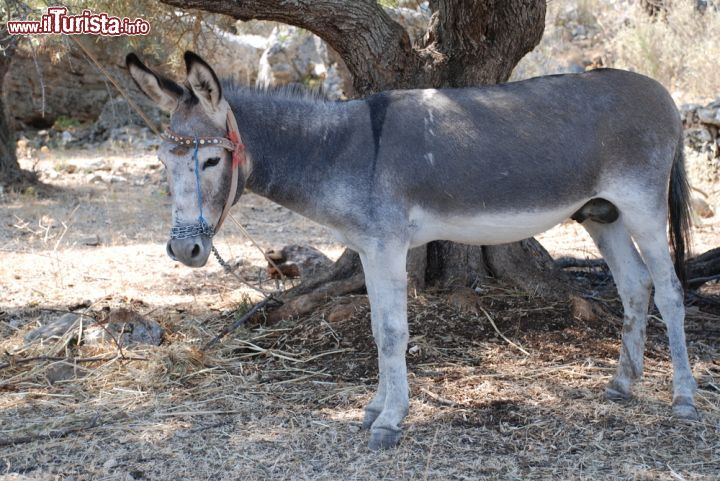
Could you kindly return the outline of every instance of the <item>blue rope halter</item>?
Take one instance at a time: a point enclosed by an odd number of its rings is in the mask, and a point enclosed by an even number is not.
[[[177,225],[172,227],[170,234],[171,239],[183,239],[193,237],[202,236],[212,238],[215,233],[213,227],[209,225],[203,215],[203,208],[199,162],[198,156],[199,144],[198,139],[194,138],[193,142],[194,148],[193,154],[194,168],[199,214],[196,224],[186,225]]]

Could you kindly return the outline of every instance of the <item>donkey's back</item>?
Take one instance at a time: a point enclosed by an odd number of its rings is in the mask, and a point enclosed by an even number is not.
[[[477,212],[480,208],[486,212],[531,211],[552,206],[573,205],[593,197],[619,179],[668,179],[675,148],[681,132],[679,117],[672,99],[662,86],[648,77],[620,70],[605,69],[577,75],[558,75],[487,87],[393,91],[378,94],[365,100],[366,111],[361,114],[369,119],[374,151],[368,154],[374,188],[383,192],[377,197],[443,214],[465,215]]]

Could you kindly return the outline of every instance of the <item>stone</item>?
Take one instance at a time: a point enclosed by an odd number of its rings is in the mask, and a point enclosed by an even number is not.
[[[327,71],[326,66],[328,62],[327,49],[322,41],[316,36],[306,30],[291,26],[279,26],[274,28],[268,40],[268,46],[262,54],[260,59],[258,76],[256,85],[262,88],[287,85],[293,83],[302,83],[310,78],[323,79]]]
[[[695,127],[684,130],[684,139],[686,144],[693,148],[697,150],[701,150],[706,146],[714,140],[709,130],[703,127]]]
[[[58,382],[76,378],[82,376],[82,371],[78,369],[78,366],[65,362],[57,362],[47,368],[44,372],[45,377],[50,384],[54,384]]]
[[[288,245],[279,250],[268,250],[266,253],[267,257],[272,260],[275,265],[274,267],[269,261],[267,269],[270,277],[274,279],[281,278],[277,270],[278,269],[284,276],[293,278],[298,277],[306,278],[311,277],[317,273],[328,268],[332,265],[332,261],[324,254],[316,248],[305,245]]]
[[[19,47],[13,59],[12,65],[3,82],[3,92],[14,128],[19,131],[28,126],[42,129],[52,126],[59,116],[63,116],[83,122],[96,120],[106,102],[114,91],[103,74],[91,63],[79,49],[71,46],[58,56],[57,49],[37,49],[35,58],[29,49]],[[120,55],[109,57],[100,51],[102,47],[98,44],[95,51],[106,70],[136,97],[142,96],[124,67],[124,57]]]
[[[697,215],[702,218],[710,218],[714,216],[714,212],[713,208],[709,205],[705,198],[696,192],[693,192],[691,196],[691,205],[693,213]]]
[[[53,320],[42,326],[31,331],[25,335],[24,339],[26,343],[31,343],[40,340],[47,340],[53,338],[59,338],[65,335],[76,323],[79,319],[80,315],[73,313],[67,313]]]
[[[95,325],[88,327],[84,334],[84,344],[95,345],[116,342],[124,347],[136,345],[159,345],[162,341],[164,333],[163,327],[155,321],[144,317],[133,310],[124,308],[118,308],[110,311],[106,319]]]
[[[697,114],[699,122],[703,124],[713,125],[720,128],[720,109],[702,108],[697,109]]]
[[[93,127],[92,138],[96,141],[101,141],[110,138],[114,140],[126,140],[123,135],[128,136],[127,131],[122,129],[130,126],[147,127],[147,125],[143,118],[133,109],[125,98],[121,97],[116,97],[105,102]],[[161,111],[157,106],[144,96],[140,96],[132,99],[155,126],[159,126],[166,118],[166,114]]]
[[[397,8],[384,8],[391,19],[395,21],[405,28],[410,38],[411,42],[416,43],[422,40],[427,30],[430,19],[430,10],[426,8],[406,8],[401,6]]]
[[[233,79],[241,85],[254,85],[258,76],[260,59],[268,44],[267,35],[263,36],[255,34],[245,33],[236,35],[214,27],[216,35],[212,42],[212,49],[207,51],[202,48],[197,52],[210,61],[218,77]]]
[[[701,105],[694,103],[680,105],[679,110],[684,126],[688,127],[694,125],[698,122],[697,115],[697,110],[702,107]]]
[[[74,140],[72,135],[71,132],[67,131],[63,131],[61,137],[61,145],[65,145]]]
[[[92,236],[84,239],[80,241],[81,244],[86,246],[95,247],[100,246],[102,243],[98,235],[96,234]]]

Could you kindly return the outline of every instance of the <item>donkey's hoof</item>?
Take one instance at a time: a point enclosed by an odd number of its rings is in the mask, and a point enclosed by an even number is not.
[[[361,428],[364,430],[367,430],[371,428],[373,424],[380,414],[380,411],[366,409],[365,412]]]
[[[400,443],[401,434],[401,430],[392,430],[384,428],[372,428],[371,434],[368,446],[370,450],[375,451],[389,449],[396,447]]]
[[[606,386],[605,393],[605,398],[611,401],[616,402],[623,402],[631,400],[633,396],[631,392],[625,390],[612,383]]]
[[[699,413],[691,399],[685,396],[681,396],[674,399],[672,409],[673,417],[678,418],[676,419],[690,420],[694,421],[699,419]]]

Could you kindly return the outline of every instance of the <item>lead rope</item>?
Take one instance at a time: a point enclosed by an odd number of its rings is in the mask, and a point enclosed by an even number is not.
[[[197,224],[191,225],[176,225],[171,228],[170,237],[174,239],[181,239],[195,237],[201,235],[211,238],[215,235],[214,228],[208,224],[203,214],[203,209],[200,174],[198,152],[200,146],[196,137],[193,141],[194,149],[192,158],[194,162],[194,171],[199,212]]]
[[[176,230],[188,230],[194,234],[198,233],[206,236],[212,239],[215,233],[213,228],[207,222],[203,214],[203,208],[201,184],[199,161],[198,155],[199,147],[199,143],[196,137],[193,142],[194,146],[193,156],[197,198],[199,211],[198,221],[198,225],[192,226],[173,227],[171,230],[171,237],[176,237]],[[232,275],[241,282],[246,285],[259,292],[267,298],[272,298],[274,293],[260,288],[249,283],[236,274],[230,264],[224,260],[216,248],[214,243],[212,243],[211,251],[218,262],[223,268],[225,272]],[[240,226],[242,231],[262,253],[262,250],[249,235],[243,227],[233,218],[231,219]],[[263,256],[267,257],[263,252]]]

